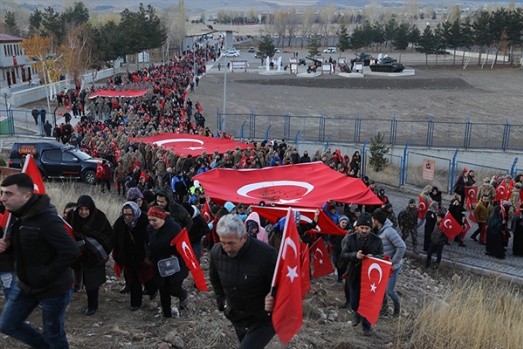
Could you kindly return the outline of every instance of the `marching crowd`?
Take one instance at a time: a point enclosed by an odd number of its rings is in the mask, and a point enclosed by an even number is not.
[[[204,250],[209,250],[209,277],[218,307],[233,324],[242,349],[263,348],[275,334],[271,319],[274,302],[271,284],[285,221],[271,224],[244,204],[227,202],[222,207],[208,202],[203,188],[193,176],[217,167],[250,168],[319,161],[348,176],[360,177],[361,159],[359,152],[343,156],[339,150],[316,151],[311,158],[306,150],[301,156],[295,147],[286,144],[285,140],[257,142],[249,140],[250,148],[190,157],[146,143],[141,138],[163,133],[192,133],[214,137],[205,123],[202,106],[197,102],[193,105],[187,92],[197,80],[194,74],[194,61],[204,70],[204,61],[214,58],[212,50],[197,49],[165,65],[144,68],[108,82],[107,89],[149,88],[146,97],[85,100],[87,94],[80,91],[61,97],[62,102],[73,104],[72,115],[83,119],[73,128],[69,121],[54,130],[57,140],[75,145],[96,156],[104,159],[97,174],[102,191],[111,191],[111,182],[115,184],[117,194],[126,197],[116,221],[111,223],[89,195],[83,195],[63,209],[64,223],[47,195],[34,193],[33,179],[24,173],[7,176],[1,184],[0,201],[13,218],[4,239],[0,239],[0,278],[7,303],[0,318],[0,331],[35,348],[69,348],[64,327],[66,308],[74,291],[84,288],[88,296],[84,315],[95,315],[99,305],[99,289],[106,280],[106,264],[111,254],[117,271],[123,274],[126,283],[121,292],[130,294],[130,311],[141,309],[143,296],[154,298],[159,295],[162,315],[167,318],[174,316],[171,297],[176,297],[181,310],[188,307],[188,291],[183,284],[197,261],[187,262],[187,250],[178,248],[173,242],[187,234],[186,246],[198,261]],[[373,335],[371,323],[359,314],[362,259],[371,256],[390,259],[392,266],[380,314],[384,316],[400,317],[401,301],[395,289],[406,249],[405,240],[411,236],[414,254],[418,254],[418,230],[424,223],[423,250],[427,252],[426,267],[431,265],[432,254],[437,254],[436,267],[440,264],[443,246],[449,243],[444,222],[448,213],[463,227],[467,204],[479,226],[470,238],[486,245],[486,254],[504,259],[508,236],[513,232],[513,254],[523,256],[521,200],[522,176],[485,178],[474,199],[465,191],[475,185],[474,172],[464,169],[454,187],[454,195],[447,210],[437,187],[426,186],[417,202],[413,198],[397,216],[383,189],[378,190],[374,182],[363,176],[363,180],[382,201],[381,205],[354,206],[327,201],[322,209],[346,235],[322,235],[324,243],[329,246],[339,283],[345,282],[345,307],[354,311],[353,327],[362,324],[364,336]],[[308,232],[317,226],[319,209],[310,223],[300,222],[299,212],[293,211],[298,232],[303,242],[311,245],[315,240]],[[24,321],[39,304],[42,308],[43,332]],[[463,248],[466,232],[463,228],[454,239]],[[388,307],[388,297],[392,300],[392,313]],[[421,201],[427,203],[427,210],[421,209]]]

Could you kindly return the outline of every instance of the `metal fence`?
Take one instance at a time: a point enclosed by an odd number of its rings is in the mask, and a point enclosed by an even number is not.
[[[466,122],[452,122],[436,121],[431,117],[427,120],[405,120],[397,119],[395,115],[378,119],[369,119],[358,117],[341,117],[320,115],[314,116],[274,115],[263,115],[257,114],[253,111],[249,114],[222,114],[218,109],[217,114],[217,128],[222,132],[229,133],[237,138],[276,138],[295,139],[297,144],[299,141],[326,142],[349,142],[358,144],[371,140],[379,131],[384,137],[383,143],[390,145],[403,145],[407,143],[414,146],[459,148],[472,149],[516,150],[523,149],[523,137],[518,137],[523,131],[523,124],[510,124],[508,120],[500,124],[471,122],[469,118]]]

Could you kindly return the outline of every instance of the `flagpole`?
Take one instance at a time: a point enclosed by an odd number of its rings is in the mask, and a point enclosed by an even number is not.
[[[281,256],[285,240],[287,236],[287,224],[286,224],[283,232],[279,250],[278,255],[277,261],[274,272],[273,277],[271,284],[271,293],[274,297],[275,286],[277,275],[278,270],[281,258]],[[290,219],[291,215],[291,207],[286,208],[288,211],[286,217],[287,223],[289,218]]]

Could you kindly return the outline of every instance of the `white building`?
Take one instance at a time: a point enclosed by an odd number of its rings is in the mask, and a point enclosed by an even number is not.
[[[0,86],[17,86],[26,85],[32,80],[39,80],[39,75],[34,62],[29,60],[22,49],[20,47],[20,43],[24,40],[18,37],[0,33]]]

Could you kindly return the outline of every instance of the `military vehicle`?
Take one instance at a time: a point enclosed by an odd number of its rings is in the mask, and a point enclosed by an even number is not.
[[[405,68],[405,67],[402,63],[398,63],[397,60],[387,56],[386,56],[382,58],[375,64],[370,65],[370,67],[371,71],[376,72],[394,72],[392,73],[399,72],[397,73],[402,72]]]
[[[355,55],[358,57],[351,60],[351,65],[352,65],[356,62],[361,62],[365,65],[363,66],[368,66],[370,65],[370,61],[376,59],[370,54],[363,53]]]
[[[307,73],[309,74],[312,72],[316,73],[317,69],[317,68],[322,66],[322,61],[311,57],[306,57],[306,59],[313,61],[313,63],[307,67]]]

